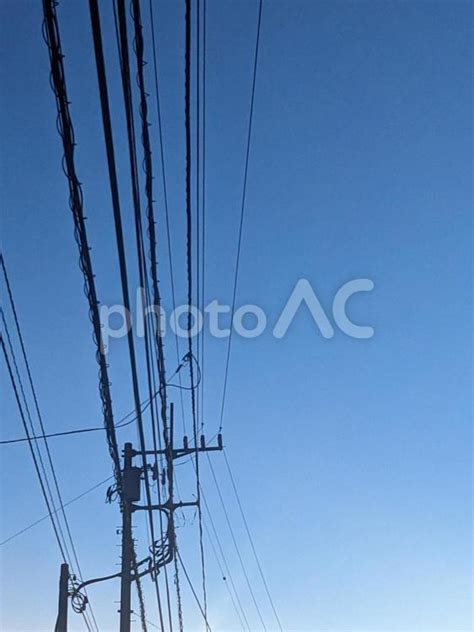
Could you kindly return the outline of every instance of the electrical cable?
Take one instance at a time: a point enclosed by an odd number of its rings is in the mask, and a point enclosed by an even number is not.
[[[117,41],[119,56],[126,121],[135,226],[135,230],[140,286],[146,290],[147,278],[143,240],[135,131],[128,46],[127,22],[124,0],[119,0],[113,5],[116,24]],[[159,313],[153,312],[157,320],[156,333],[156,341],[158,348],[158,372],[160,387],[161,410],[165,443],[167,443],[166,400],[166,382],[160,320],[160,297],[159,293],[153,297],[157,302]],[[151,507],[152,503],[147,461],[145,452],[146,446],[143,422],[139,413],[138,430],[144,477],[152,556],[155,556],[155,546],[157,541],[155,537],[154,515]],[[116,223],[117,242],[121,264],[122,291],[125,305],[129,304],[127,272],[121,221]],[[140,400],[136,356],[133,335],[129,331],[128,341],[133,391],[136,409]],[[149,393],[152,394],[150,360],[148,319],[144,317],[146,365]],[[161,627],[164,628],[163,611],[157,574],[153,576]],[[116,218],[120,219],[120,207],[113,210]],[[137,28],[135,46],[143,45],[142,39],[137,39]],[[153,214],[151,198],[147,212]],[[147,195],[149,192],[150,181],[147,175]],[[138,62],[139,74],[142,73],[142,64]],[[156,268],[152,272],[152,278],[156,280]],[[138,8],[132,3],[134,16]],[[155,425],[152,407],[152,423],[154,429]],[[145,164],[149,157],[145,155]],[[143,313],[145,316],[145,308],[143,304]],[[144,615],[141,623],[145,623]]]
[[[227,469],[231,482],[237,502],[244,525],[249,539],[255,560],[264,586],[268,598],[280,631],[283,632],[283,628],[275,607],[260,561],[256,551],[255,545],[248,524],[234,478],[226,452],[224,449],[224,457]]]
[[[177,330],[176,300],[173,259],[172,255],[171,236],[169,212],[166,171],[164,153],[163,130],[161,112],[159,84],[158,79],[158,72],[157,51],[155,31],[155,23],[153,7],[153,0],[149,0],[149,7],[151,27],[154,79],[158,128],[158,133],[160,153],[161,171],[163,186],[163,198],[165,213],[169,268],[175,330]],[[186,427],[185,423],[183,394],[180,393],[181,412],[183,428],[183,434],[186,435]],[[178,363],[180,357],[178,336],[175,336],[176,356]],[[179,381],[181,386],[181,376],[179,376]]]
[[[51,519],[53,528],[63,561],[66,562],[67,558],[61,537],[53,517],[56,513],[55,509],[52,509],[50,503],[39,465],[37,457],[33,448],[33,444],[21,403],[13,372],[4,341],[3,334],[0,333],[0,343],[3,353],[11,383],[15,396],[19,413],[21,418],[28,441],[37,476],[39,481],[46,505],[48,509],[48,514]]]
[[[107,430],[103,427],[91,427],[89,428],[85,428],[59,432],[35,435],[30,438],[34,439],[45,439],[93,432],[102,431],[100,432]],[[136,421],[136,416],[127,421],[125,421],[130,415],[130,413],[115,424],[115,428],[118,429],[125,427]],[[0,440],[0,445],[6,445],[20,443],[28,440],[25,438],[16,438],[18,439]],[[142,408],[141,407],[142,414],[150,405],[150,400],[146,400]],[[155,392],[154,398],[158,395],[158,391]],[[132,411],[133,414],[136,411]]]
[[[126,312],[129,318],[130,308],[128,277],[121,214],[112,129],[102,38],[99,9],[97,0],[89,0],[89,4],[99,91],[105,145],[106,151],[116,239],[118,253],[123,300]],[[143,453],[145,444],[143,424],[140,409],[140,400],[133,333],[129,330],[128,341],[130,365],[132,376],[132,384],[140,443]],[[148,469],[145,455],[143,454],[144,473],[147,491],[147,499],[151,497],[148,478]],[[142,626],[145,619],[144,603],[140,600]],[[150,526],[154,525],[151,510],[149,514]],[[137,574],[136,583],[140,597],[139,579]],[[124,8],[119,6],[119,14],[124,13]]]
[[[34,465],[41,489],[48,511],[48,516],[51,521],[58,546],[64,563],[67,563],[67,557],[65,553],[64,544],[61,539],[57,525],[54,519],[55,512],[51,507],[41,473],[38,461],[33,448],[33,442],[30,438],[29,445]],[[26,436],[30,437],[29,432],[19,395],[14,376],[2,334],[0,334],[0,344],[2,349],[11,383],[15,396],[19,413],[21,417]],[[88,630],[92,630],[88,619],[88,615],[84,611],[84,620]],[[97,630],[97,624],[95,624]]]
[[[266,626],[253,589],[239,548],[229,516],[226,508],[221,490],[211,460],[207,454],[208,461],[221,504],[236,552],[250,593],[256,610],[261,623],[264,630],[268,630]]]
[[[206,34],[207,28],[207,0],[203,0],[203,25],[202,29],[203,33],[202,70],[202,201],[201,206],[202,228],[202,245],[201,266],[202,264],[201,277],[202,288],[201,297],[201,313],[204,314],[205,302],[206,258],[206,66],[207,44]],[[200,365],[204,377],[205,361],[205,338],[206,328],[204,328],[201,335],[201,350]],[[204,396],[205,392],[204,385],[204,380],[202,380],[200,400],[201,398],[201,423],[203,423],[205,410],[204,405]]]
[[[239,227],[238,234],[238,239],[232,299],[231,320],[235,311],[236,298],[241,252],[243,228],[246,201],[247,185],[251,144],[254,106],[256,87],[259,48],[261,24],[263,4],[263,0],[259,0],[259,7],[257,29],[255,50],[251,96],[245,162]],[[227,347],[223,389],[220,416],[220,421],[219,432],[222,430],[229,369],[232,341],[233,328],[231,326]]]
[[[51,514],[48,513],[42,517],[20,530],[10,536],[6,539],[0,542],[0,546],[2,546],[34,527],[41,523],[50,518]],[[64,503],[63,502],[63,507],[66,507],[81,499],[86,495],[97,489],[108,482],[115,478],[113,475],[103,480],[70,500]],[[52,513],[52,515],[56,515],[60,509],[55,509]]]
[[[161,403],[161,415],[165,445],[169,443],[167,432],[167,408],[165,360],[160,320],[161,316],[161,298],[158,281],[157,239],[156,241],[153,190],[153,166],[149,131],[147,95],[144,76],[144,44],[139,0],[132,0],[132,14],[135,31],[134,45],[137,67],[137,80],[140,96],[140,115],[142,127],[143,166],[145,174],[145,191],[147,203],[146,213],[148,224],[150,270],[153,292],[153,312],[156,317],[156,308],[158,312],[156,319],[152,319],[149,314],[148,324],[151,328],[155,342]],[[154,366],[150,359],[153,354],[150,341],[148,341],[146,322],[145,323],[145,341],[147,360],[147,375],[154,381]],[[143,272],[146,288],[146,301],[151,304],[148,277],[146,270],[143,237],[141,243]],[[169,587],[166,564],[165,566],[165,583],[170,630],[173,630]],[[158,417],[152,418],[153,438],[155,454],[155,467],[158,467],[155,425],[159,436]],[[168,520],[168,529],[174,530],[173,512],[171,511]],[[159,515],[162,541],[165,536],[163,528],[162,511]],[[173,464],[172,457],[168,459],[168,468],[172,475]],[[158,485],[159,502],[161,503],[160,485]],[[162,617],[159,618],[163,627]],[[179,373],[180,385],[181,387],[181,377]]]
[[[193,300],[192,265],[192,201],[191,162],[192,156],[191,139],[191,0],[185,0],[185,100],[186,168],[186,261],[188,293],[188,317],[187,321],[188,331],[188,351],[191,357],[193,353],[193,349],[191,332],[192,316],[191,308]],[[200,500],[200,485],[199,452],[195,451],[196,499],[198,513],[199,533],[199,543],[201,562],[204,608],[203,613],[207,626],[207,604],[204,546],[203,541],[202,511]],[[193,423],[193,433],[195,445],[198,445],[197,437],[198,429],[193,363],[190,363],[191,395],[191,404]]]
[[[245,611],[244,609],[231,572],[218,534],[204,491],[201,488],[201,492],[204,503],[211,525],[223,562],[226,573],[230,580],[231,585],[235,595],[235,599],[238,606],[240,608],[239,617],[245,624],[245,628],[250,632],[250,628]]]
[[[78,246],[80,267],[84,277],[84,291],[88,299],[89,317],[93,327],[93,338],[96,348],[96,360],[99,366],[99,389],[109,450],[113,463],[118,490],[121,490],[121,477],[120,460],[115,430],[108,372],[101,335],[101,325],[96,288],[83,210],[83,198],[81,185],[75,170],[75,142],[74,131],[69,110],[69,100],[67,94],[59,30],[56,13],[56,0],[43,0],[44,22],[44,37],[48,47],[51,70],[51,84],[56,100],[58,114],[57,125],[63,144],[63,170],[68,180],[69,192],[69,204],[74,220],[74,236]]]
[[[26,415],[29,424],[30,434],[24,439],[35,446],[39,464],[45,484],[45,487],[53,509],[53,513],[57,513],[54,496],[53,495],[38,439],[35,439],[35,431],[32,417],[21,377],[8,326],[5,317],[3,309],[0,307],[0,312],[8,346],[8,350],[12,361],[16,379]],[[45,441],[49,465],[52,472],[59,501],[59,509],[62,513],[66,525],[68,526],[67,518],[62,510],[62,501],[57,478],[50,451],[46,439]],[[67,562],[72,565],[69,549],[60,520],[58,520],[57,527],[63,544]],[[37,404],[36,393],[31,381],[30,384],[36,405]],[[22,350],[24,351],[23,341],[21,330],[17,329],[22,344]],[[72,545],[72,537],[69,529],[69,539]],[[26,364],[29,373],[29,365],[26,355]],[[41,414],[38,407],[37,411],[41,419]],[[17,327],[19,327],[19,323],[16,319]],[[15,319],[18,316],[14,311]]]
[[[106,431],[105,427],[94,427],[77,429],[53,433],[41,434],[32,435],[31,439],[45,439],[101,431]],[[126,422],[128,418],[136,412],[132,410],[117,422],[115,424],[115,428],[118,429],[128,426],[137,420],[136,415]],[[29,439],[23,438],[15,438],[17,439],[0,440],[0,445],[6,445],[26,442]],[[191,387],[182,386],[168,382],[166,386],[186,390],[191,390]],[[148,399],[143,402],[141,409],[142,413],[146,411],[150,406],[152,400]],[[182,362],[170,379],[183,368],[189,360],[186,355]],[[200,384],[201,378],[201,372],[198,364],[197,366],[198,374],[198,379],[196,383],[195,388]],[[154,401],[159,393],[159,390],[155,390],[152,399]],[[197,361],[193,356],[192,361],[197,363]]]
[[[58,517],[57,525],[58,531],[62,540],[67,561],[72,574],[77,574],[83,582],[82,572],[68,519],[65,510],[56,472],[47,440],[44,440],[50,469],[52,474],[59,505],[57,510],[38,440],[33,437],[35,431],[33,421],[13,346],[5,316],[2,308],[0,308],[1,316],[19,388],[23,401],[24,407],[31,431],[30,439],[36,447],[38,459],[44,479],[46,489],[49,495],[53,512],[56,516],[60,512],[63,519],[75,563],[74,567],[61,523]],[[10,285],[8,283],[8,289],[11,307],[14,314],[18,337],[20,341],[25,365],[27,370],[29,382],[41,428],[44,430],[43,419],[40,410],[26,350]],[[93,610],[86,593],[89,611],[82,610],[83,618],[88,621],[89,614],[97,631],[98,627]],[[9,279],[4,268],[6,279]]]
[[[237,615],[243,630],[247,629],[246,628],[241,615],[239,611],[233,594],[227,581],[227,578],[221,561],[219,557],[208,526],[204,519],[204,527],[214,555],[217,564],[223,581],[229,594],[233,607]]]
[[[184,564],[181,556],[178,550],[177,552],[177,556],[179,560],[189,586],[203,618],[205,623],[207,632],[212,632],[209,624],[207,619],[207,615],[204,610],[200,602],[193,584]]]

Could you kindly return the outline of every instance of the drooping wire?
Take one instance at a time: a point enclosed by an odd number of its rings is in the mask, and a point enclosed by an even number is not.
[[[94,427],[77,429],[53,433],[41,434],[37,434],[31,438],[33,439],[44,439],[88,433],[101,431],[102,432],[106,430],[105,427]],[[130,413],[115,424],[115,428],[118,429],[125,427],[136,421],[136,415],[127,421],[130,416]],[[17,439],[4,440],[0,440],[0,445],[6,445],[20,443],[27,441],[27,438],[15,438]],[[142,414],[150,405],[150,400],[146,400],[141,408]],[[158,394],[157,390],[154,395],[153,400]],[[132,411],[133,414],[136,411]]]
[[[251,532],[246,518],[241,500],[237,488],[227,455],[224,449],[224,458],[231,483],[237,502],[239,509],[251,547],[264,587],[280,631],[283,632],[283,628],[279,617],[272,597],[259,559]]]
[[[232,525],[230,519],[224,500],[217,477],[216,476],[214,468],[208,454],[206,454],[218,495],[231,536],[240,564],[250,594],[260,621],[264,630],[267,630],[263,617],[248,575]]]
[[[74,430],[43,434],[37,434],[31,437],[33,439],[46,439],[80,434],[100,431],[101,432],[106,431],[105,427],[97,426],[99,427],[79,428]],[[128,426],[137,420],[134,409],[115,423],[115,428],[118,429]],[[189,359],[185,356],[175,372],[170,378],[171,380],[175,374],[179,375],[179,371],[190,361],[196,362],[198,371],[198,378],[195,386],[197,387],[201,382],[201,372],[195,358]],[[141,406],[141,413],[144,413],[156,399],[159,393],[159,389],[153,391],[152,399],[146,399]],[[6,445],[26,442],[27,438],[18,438],[7,440],[0,440],[0,445]],[[166,386],[183,390],[190,390],[190,387],[174,384],[169,380]]]
[[[247,185],[252,134],[252,130],[256,85],[261,27],[263,0],[259,0],[259,5],[256,38],[253,72],[249,118],[243,182],[241,202],[241,208],[239,225],[236,257],[232,298],[231,320],[235,312],[237,290],[241,253],[244,219],[246,204]],[[229,370],[232,342],[233,327],[231,325],[227,347],[225,368],[221,406],[219,431],[221,431],[223,422]]]

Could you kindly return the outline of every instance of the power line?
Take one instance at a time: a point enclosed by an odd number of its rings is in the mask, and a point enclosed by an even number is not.
[[[202,284],[201,301],[201,313],[204,314],[205,301],[206,261],[206,67],[207,45],[207,0],[203,0],[203,25],[202,78],[202,203],[201,207],[202,225],[202,263],[201,280]],[[205,370],[205,336],[206,328],[203,328],[201,336],[201,356],[200,361],[203,377]],[[205,391],[203,378],[201,388],[201,423],[204,423],[204,399]]]
[[[135,227],[140,285],[146,292],[147,281],[142,231],[142,225],[133,109],[128,48],[127,21],[124,0],[118,0],[114,7],[114,11],[126,120]],[[119,196],[116,187],[117,176],[115,166],[113,141],[108,100],[107,82],[102,50],[95,46],[104,133],[104,137],[107,148],[109,172],[111,183],[116,238],[119,260],[123,300],[126,310],[130,309],[128,277]],[[129,358],[131,371],[133,395],[137,412],[137,422],[147,503],[147,511],[151,541],[150,549],[154,557],[156,542],[149,476],[146,454],[146,445],[143,421],[139,408],[140,399],[136,356],[133,333],[129,331],[128,340]],[[158,371],[160,383],[160,396],[162,404],[163,431],[166,439],[166,383],[164,371],[160,325],[158,317],[157,335],[158,353]],[[148,333],[148,319],[145,317],[145,341],[146,363],[149,390],[151,395],[151,381]],[[161,599],[157,575],[153,576],[161,626],[164,627]],[[139,590],[139,598],[141,610],[142,628],[146,627],[142,595]],[[100,35],[100,24],[98,19],[93,27],[95,42],[98,42]],[[138,47],[143,42],[136,39],[135,43]]]
[[[235,310],[236,298],[238,279],[241,252],[243,228],[246,200],[248,174],[252,132],[253,117],[257,74],[259,48],[263,0],[259,0],[259,6],[254,60],[252,86],[246,150],[244,173],[239,227],[233,290],[232,301],[231,318],[232,320]],[[231,326],[228,340],[222,398],[220,417],[220,431],[222,428],[225,405],[232,341],[233,327]]]
[[[33,443],[31,439],[15,381],[12,369],[5,345],[3,335],[0,333],[0,344],[2,349],[11,383],[15,396],[19,413],[21,417],[26,436],[30,438],[29,445],[35,469],[44,499],[46,504],[53,529],[63,561],[66,562],[67,558],[65,551],[64,544],[61,539],[58,528],[54,519],[55,509],[51,507],[41,473],[38,461],[33,448]],[[88,620],[87,615],[83,613],[85,622],[88,630],[91,630],[90,624]]]
[[[166,229],[171,290],[175,330],[177,329],[176,303],[174,273],[173,259],[172,255],[171,236],[167,186],[167,184],[164,150],[163,135],[158,74],[157,52],[155,30],[155,23],[153,7],[153,0],[149,0],[149,5],[151,28],[153,59],[154,81],[157,115],[161,168],[161,172],[163,184],[163,197],[165,213]],[[180,391],[180,396],[181,412],[183,428],[183,434],[186,434],[183,393]],[[180,357],[178,336],[175,336],[176,356],[178,363]],[[181,387],[181,375],[179,375],[179,384]]]
[[[234,478],[226,452],[224,449],[224,457],[227,469],[231,482],[237,502],[244,525],[249,539],[255,560],[268,598],[277,623],[281,632],[284,632],[278,615],[262,568],[248,524]]]
[[[191,307],[193,302],[192,245],[192,200],[191,163],[192,158],[191,139],[191,6],[191,0],[186,0],[185,7],[185,120],[186,142],[186,198],[187,270],[188,292],[188,347],[190,355],[193,355],[193,349],[191,331],[192,316]],[[204,608],[203,613],[207,626],[207,598],[202,516],[202,511],[200,499],[200,484],[199,451],[195,452],[196,491],[197,507],[198,513],[199,543],[201,562],[202,584]],[[191,404],[193,423],[193,430],[194,444],[198,446],[198,427],[196,403],[196,394],[194,388],[194,377],[193,364],[190,362],[191,396]],[[199,12],[197,18],[197,31],[199,40]],[[197,146],[197,166],[199,163],[199,145]],[[199,120],[199,102],[197,102],[197,111]]]
[[[212,632],[207,618],[207,614],[204,610],[202,605],[197,595],[196,591],[194,587],[191,579],[184,565],[181,555],[178,550],[177,555],[180,563],[191,591],[200,611],[200,612],[203,617],[206,627],[207,632]]]
[[[208,526],[204,520],[204,525],[207,536],[209,541],[217,564],[223,581],[229,594],[232,604],[237,615],[243,630],[245,630],[245,625],[236,603],[235,598],[229,585],[227,579],[223,566],[219,557]]]
[[[197,307],[200,308],[200,162],[201,158],[200,153],[200,27],[200,0],[196,0],[196,232],[197,236],[196,247],[196,287]],[[204,618],[207,624],[207,600],[206,575],[202,517],[202,510],[200,500],[200,477],[198,457],[199,453],[197,451],[195,462],[198,510],[199,545],[200,549]],[[197,448],[197,431],[199,415],[199,387],[196,391],[196,404],[194,400],[194,390],[192,394],[193,421],[195,428],[195,444]],[[190,47],[190,35],[191,9],[190,0],[186,13],[187,24],[186,31],[186,45]],[[186,100],[188,104],[187,116],[190,116],[190,110],[189,103],[191,95],[190,88],[190,80],[186,80]],[[186,57],[186,74],[190,76],[190,53]],[[197,353],[199,358],[200,336],[198,332],[197,343]],[[191,315],[189,311],[188,318],[189,326]],[[188,331],[190,344],[192,339]],[[201,430],[204,422],[201,418]],[[190,185],[190,174],[188,180]]]
[[[55,489],[59,503],[61,513],[65,526],[78,574],[82,582],[82,573],[68,519],[64,509],[62,496],[48,441],[45,434],[45,427],[34,383],[23,336],[9,278],[4,260],[3,253],[0,257],[0,262],[3,272],[9,301],[24,362],[37,416],[43,436],[43,440],[49,465],[52,475]],[[1,316],[17,378],[25,407],[26,414],[30,424],[31,432],[30,438],[34,443],[38,453],[38,457],[45,480],[46,487],[50,496],[53,508],[56,512],[55,503],[44,464],[38,440],[36,436],[33,422],[26,395],[21,378],[8,327],[3,309],[0,308]],[[72,566],[69,554],[69,548],[66,543],[62,530],[61,523],[58,519],[58,528],[63,538],[65,549],[70,566]],[[96,629],[97,623],[91,606],[89,610]]]
[[[245,623],[246,629],[250,632],[250,627],[238,592],[223,549],[211,512],[203,490],[201,489],[202,496],[208,515],[215,538],[223,561],[227,576],[229,577],[235,595],[236,601],[240,609],[239,617],[240,618],[240,612]]]
[[[43,434],[31,436],[32,439],[46,439],[65,436],[101,431],[102,432],[106,430],[104,427],[89,427],[91,428],[74,429],[74,430]],[[117,429],[125,427],[136,421],[136,415],[129,420],[125,421],[136,411],[132,411],[115,424],[115,428]],[[0,445],[6,445],[20,443],[28,440],[25,438],[15,438],[17,439],[4,440],[0,440]],[[141,408],[142,414],[150,405],[152,400],[146,400]],[[158,390],[154,393],[153,400],[158,394]]]
[[[254,592],[241,554],[227,510],[219,484],[210,458],[208,456],[208,461],[221,504],[225,517],[231,536],[243,573],[256,610],[264,630],[267,630],[265,623],[263,618]]]
[[[25,527],[10,536],[6,539],[0,542],[0,546],[2,546],[34,527],[51,517],[51,515],[56,515],[60,509],[54,509],[52,512],[47,514]],[[93,491],[94,491],[114,478],[114,476],[112,475],[101,481],[72,499],[62,504],[64,508],[74,503]]]
[[[3,334],[0,333],[0,341],[9,376],[14,393],[18,409],[28,441],[36,472],[47,507],[59,548],[64,562],[68,561],[67,560],[62,540],[59,535],[58,529],[53,517],[56,513],[55,508],[51,509],[50,501],[48,497],[36,454],[33,448],[33,443],[26,421],[14,376],[4,341]]]
[[[53,433],[41,434],[37,434],[31,437],[33,439],[44,439],[87,433],[107,430],[103,427],[91,427],[89,428],[81,428],[68,431],[64,431]],[[137,418],[136,415],[127,421],[128,418],[136,412],[132,410],[115,423],[115,428],[118,429],[125,427],[135,422]],[[152,402],[156,400],[159,390],[154,390],[153,394],[151,399],[144,400],[141,409],[142,413],[146,411],[150,406]],[[27,438],[15,438],[17,439],[0,440],[0,445],[5,445],[26,442]],[[182,386],[168,382],[166,386],[177,388],[183,390],[190,390],[190,387]],[[185,364],[181,363],[175,373],[178,373]],[[196,387],[200,382],[200,377],[197,382]],[[194,357],[192,361],[195,361]]]
[[[120,461],[115,431],[107,364],[103,350],[101,332],[101,325],[96,288],[83,210],[83,198],[81,185],[75,169],[75,136],[69,109],[69,100],[67,94],[59,30],[54,0],[43,0],[44,19],[44,37],[48,47],[51,70],[51,84],[56,100],[58,116],[57,125],[63,144],[63,169],[68,181],[69,191],[69,205],[73,215],[74,225],[74,235],[79,251],[79,264],[84,277],[84,290],[88,300],[89,310],[89,317],[93,327],[93,338],[96,348],[96,360],[99,366],[99,389],[109,450],[114,466],[114,470],[118,489],[121,490],[121,478]]]
[[[13,365],[14,371],[16,375],[16,379],[26,415],[29,424],[30,432],[25,440],[35,446],[39,465],[41,470],[47,492],[54,511],[56,514],[55,500],[51,488],[49,480],[42,454],[38,440],[34,438],[34,425],[20,373],[8,327],[5,318],[3,309],[0,309],[1,316],[7,340],[8,348]],[[61,523],[58,519],[57,526],[64,548],[66,559],[70,564],[70,557],[69,548],[65,539]],[[58,484],[49,450],[48,449],[49,464],[56,482],[56,492],[58,495]],[[60,493],[59,495],[60,511],[62,507]]]
[[[145,188],[147,203],[146,213],[148,222],[148,227],[150,270],[153,292],[153,306],[154,320],[149,313],[145,321],[145,340],[147,371],[150,390],[151,388],[150,379],[154,384],[155,376],[153,357],[153,349],[147,331],[149,326],[155,341],[156,358],[160,385],[161,413],[164,440],[168,444],[167,415],[167,405],[165,360],[161,327],[161,298],[158,281],[157,242],[156,238],[153,191],[153,168],[151,147],[149,131],[147,94],[145,86],[144,71],[145,62],[144,57],[144,46],[140,6],[138,0],[132,0],[132,14],[135,30],[135,54],[137,66],[137,79],[140,95],[140,115],[142,126],[142,144],[144,157],[143,164],[146,179]],[[157,433],[160,438],[158,423],[159,415],[154,416],[152,407],[153,442],[155,453],[155,466],[158,470],[157,447]],[[168,618],[171,632],[173,629],[169,587],[167,569],[165,564],[165,583],[168,611]],[[151,304],[148,277],[146,272],[143,237],[141,241],[144,277],[146,286],[146,301]],[[161,535],[162,541],[164,536],[162,512],[159,512]],[[161,492],[158,484],[158,497],[161,504]],[[172,524],[168,524],[168,528],[174,528]],[[163,628],[162,615],[160,621]]]
[[[135,46],[137,65],[137,77],[140,94],[140,113],[142,121],[142,142],[144,150],[144,165],[146,177],[146,189],[148,227],[150,242],[151,272],[154,304],[159,310],[152,310],[156,320],[155,342],[157,346],[158,368],[158,376],[160,385],[161,415],[165,442],[167,442],[166,380],[164,360],[163,343],[161,332],[161,300],[158,288],[157,267],[154,230],[151,152],[148,130],[146,93],[144,85],[143,64],[143,39],[141,29],[140,9],[136,2],[132,2],[132,13],[135,29]],[[126,120],[135,227],[136,244],[140,285],[146,293],[148,285],[143,237],[138,171],[138,164],[133,109],[130,66],[128,48],[127,24],[124,0],[117,0],[118,25],[117,40],[119,53]],[[149,321],[143,304],[143,314],[144,318],[146,366],[149,393],[152,394],[152,386]],[[132,379],[135,402],[138,396],[138,378],[135,365],[135,355],[132,335],[129,339],[129,351],[132,370]],[[151,506],[151,493],[145,453],[142,457],[147,503]],[[157,575],[154,575],[154,582],[159,614],[160,624],[164,627],[163,611]],[[149,508],[148,513],[151,542],[151,549],[154,553],[156,541],[153,512]],[[145,438],[142,426],[139,422],[139,437],[141,450],[145,451]],[[152,408],[152,425],[155,429],[154,409]]]

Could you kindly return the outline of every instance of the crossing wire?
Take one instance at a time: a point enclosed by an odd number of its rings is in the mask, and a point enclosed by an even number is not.
[[[245,210],[246,206],[247,188],[252,131],[256,85],[262,15],[263,5],[263,0],[259,0],[259,4],[257,28],[255,49],[251,95],[249,120],[248,124],[247,141],[242,192],[240,217],[236,258],[232,299],[231,320],[235,312],[236,298],[241,254],[242,240]],[[230,359],[232,344],[233,327],[231,325],[227,347],[223,388],[220,416],[220,426],[219,431],[221,431],[223,422],[229,370]]]

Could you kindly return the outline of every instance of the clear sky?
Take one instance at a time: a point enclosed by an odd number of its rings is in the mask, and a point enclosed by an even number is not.
[[[463,632],[470,629],[472,560],[471,556],[470,315],[471,227],[472,3],[459,1],[264,1],[252,148],[237,304],[256,303],[266,310],[270,327],[254,340],[234,339],[224,425],[225,443],[265,573],[285,631]],[[101,424],[96,364],[63,173],[46,46],[41,38],[41,2],[3,0],[1,10],[1,151],[2,245],[16,298],[46,427],[50,432]],[[258,2],[208,0],[207,115],[207,298],[230,304],[240,203]],[[87,2],[61,2],[58,11],[77,146],[77,168],[84,190],[86,215],[100,298],[107,305],[121,301]],[[48,521],[1,547],[1,627],[5,632],[50,631],[55,618],[60,557]],[[159,67],[178,303],[185,298],[183,52],[184,2],[156,1]],[[348,309],[354,321],[375,327],[371,340],[354,340],[338,330],[326,341],[303,308],[284,338],[276,341],[270,330],[299,278],[309,279],[330,319],[332,298],[343,283],[356,278],[372,279],[374,291],[352,298]],[[120,518],[117,505],[105,505],[103,487],[67,508],[85,578],[117,571]],[[2,508],[1,541],[45,514],[27,445],[1,446]],[[64,499],[68,500],[112,474],[104,436],[98,433],[50,441]],[[110,2],[101,3],[129,255],[132,260],[134,244],[122,105]],[[206,338],[204,425],[210,437],[218,428],[226,341]],[[261,630],[205,461],[202,481],[252,630]],[[217,632],[241,630],[206,539],[210,623]],[[230,488],[222,455],[212,457],[269,631],[276,629]],[[133,409],[125,339],[112,341],[109,358],[116,418]],[[101,631],[117,630],[117,581],[93,587],[89,593]],[[190,509],[177,534],[194,582],[199,586],[197,521]],[[2,362],[1,439],[22,436],[22,428]],[[157,190],[162,292],[169,309],[170,291],[161,189]],[[183,579],[186,631],[204,628]],[[149,621],[158,622],[151,582],[144,582]],[[146,555],[146,529],[140,516],[135,533],[139,554]],[[169,370],[176,365],[171,336],[165,340]],[[153,151],[158,154],[154,100],[151,96]],[[118,441],[137,440],[134,429],[121,429]],[[82,618],[71,614],[70,630],[84,630]],[[150,64],[145,74],[152,93]],[[183,473],[183,495],[190,492]],[[147,38],[145,58],[152,59]]]

